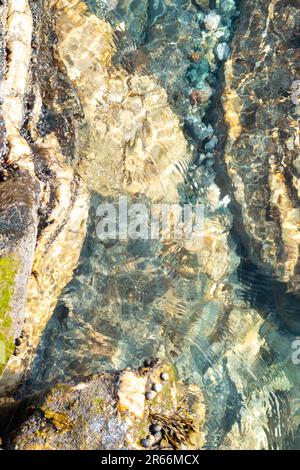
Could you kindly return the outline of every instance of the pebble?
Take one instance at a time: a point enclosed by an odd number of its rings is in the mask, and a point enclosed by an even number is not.
[[[165,372],[162,372],[160,375],[161,380],[166,381],[170,380],[169,379],[169,374]]]
[[[295,104],[296,106],[300,105],[300,80],[297,80],[292,83],[292,90],[291,99],[294,105]]]
[[[299,106],[300,104],[300,92],[298,91],[296,91],[292,93],[291,97],[292,103],[296,105],[297,106]]]
[[[224,43],[219,43],[216,49],[217,56],[220,61],[222,61],[228,57],[230,50],[228,44]]]
[[[216,14],[215,12],[211,12],[206,16],[204,21],[205,23],[206,28],[209,30],[216,30],[218,27],[220,23],[221,19],[220,15]]]
[[[163,385],[158,383],[159,384],[153,384],[152,388],[155,392],[159,392],[158,393],[162,391],[163,387]]]
[[[206,88],[208,89],[198,90],[193,90],[190,95],[190,101],[193,106],[200,104],[206,103],[209,101],[210,97],[212,94],[212,92],[210,88]]]
[[[188,115],[185,121],[187,130],[192,137],[196,139],[203,140],[209,138],[209,139],[213,136],[214,132],[213,128],[210,124],[207,126],[202,122],[200,118],[190,115]]]
[[[215,32],[215,34],[216,38],[220,39],[223,35],[224,37],[224,31],[219,30]]]
[[[205,146],[206,147],[204,147],[206,151],[210,151],[214,149],[217,145],[218,144],[218,140],[216,136],[213,136]]]
[[[15,341],[15,346],[20,346],[21,344],[21,339],[20,338],[16,338]]]

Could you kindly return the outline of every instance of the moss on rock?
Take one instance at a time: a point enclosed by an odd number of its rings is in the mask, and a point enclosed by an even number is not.
[[[2,374],[6,364],[14,349],[14,339],[11,333],[12,322],[11,313],[11,298],[14,292],[14,283],[19,263],[18,261],[11,256],[10,256],[0,258],[0,377]]]

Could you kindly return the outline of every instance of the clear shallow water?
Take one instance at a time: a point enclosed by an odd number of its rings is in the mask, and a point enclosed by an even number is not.
[[[215,262],[220,273],[212,280],[206,267],[210,260],[176,243],[164,244],[158,241],[101,242],[96,236],[96,208],[104,199],[100,194],[92,193],[88,230],[79,265],[70,284],[64,289],[53,316],[43,336],[31,373],[25,384],[26,391],[30,392],[58,380],[64,382],[76,375],[85,375],[103,370],[139,366],[147,356],[168,358],[176,367],[180,378],[199,385],[204,391],[207,411],[207,448],[226,445],[226,436],[235,425],[239,426],[245,413],[256,414],[253,433],[258,441],[263,428],[269,448],[288,448],[294,444],[290,429],[298,409],[297,401],[299,382],[297,367],[291,363],[291,345],[297,331],[297,300],[286,295],[284,286],[276,283],[268,273],[260,272],[245,259],[236,234],[232,233],[232,215],[226,204],[211,208],[207,201],[207,192],[215,178],[214,155],[205,147],[212,137],[208,104],[193,110],[190,105],[189,92],[207,85],[213,89],[217,87],[217,72],[222,62],[214,59],[209,65],[206,56],[196,67],[188,56],[198,50],[214,51],[218,42],[211,44],[212,38],[203,35],[203,16],[191,1],[130,1],[119,1],[116,9],[107,8],[108,2],[87,2],[98,16],[104,16],[114,25],[124,21],[126,33],[119,41],[115,62],[128,70],[142,58],[144,68],[161,83],[168,93],[170,105],[180,118],[194,159],[185,176],[185,185],[181,190],[181,201],[202,202],[207,206],[206,218],[228,233],[228,260],[221,257]],[[236,13],[233,2],[219,2],[224,34],[221,40],[229,43]],[[247,344],[252,331],[257,340]],[[278,297],[283,305],[278,309]],[[288,315],[279,314],[287,309]]]

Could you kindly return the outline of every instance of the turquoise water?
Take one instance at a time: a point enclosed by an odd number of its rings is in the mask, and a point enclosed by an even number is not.
[[[212,8],[221,18],[220,28],[222,35],[216,39],[215,32],[208,34],[204,24],[208,9],[201,7],[208,2],[182,0],[140,1],[89,1],[90,11],[110,21],[115,28],[121,21],[125,23],[125,34],[119,38],[115,64],[129,71],[138,63],[167,90],[170,105],[180,119],[193,157],[189,169],[184,169],[185,185],[181,189],[181,202],[202,202],[206,208],[206,217],[222,228],[228,235],[229,264],[214,283],[206,272],[205,262],[194,253],[175,244],[167,247],[159,241],[101,242],[96,235],[96,207],[106,199],[100,194],[92,193],[87,235],[78,267],[73,279],[63,292],[42,339],[31,373],[24,385],[27,393],[58,380],[64,382],[76,375],[84,375],[104,370],[138,366],[148,356],[166,358],[174,364],[181,379],[198,385],[204,390],[207,411],[206,432],[207,448],[222,447],[234,425],[240,425],[244,409],[255,405],[260,413],[269,448],[288,448],[294,445],[290,429],[294,419],[291,404],[297,411],[297,367],[291,363],[291,345],[299,328],[297,321],[297,301],[285,293],[285,286],[275,281],[268,272],[259,271],[245,258],[238,234],[233,231],[233,216],[227,202],[211,209],[207,200],[207,189],[216,181],[215,147],[218,134],[211,117],[212,105],[221,86],[219,73],[226,55],[230,54],[230,42],[238,12],[233,0],[211,2]],[[262,338],[259,353],[255,358],[238,340],[238,329],[254,329],[259,322],[258,338]],[[210,101],[198,107],[196,112],[191,107],[190,96],[191,90],[202,90],[207,88],[213,90]],[[238,312],[234,317],[241,327],[232,324],[230,314],[233,310]],[[190,56],[201,51],[201,61],[194,62]],[[277,301],[279,292],[284,306],[277,312]],[[290,312],[284,317],[279,313],[283,310]],[[212,290],[213,284],[217,284],[216,293]],[[212,51],[214,60],[208,58]]]

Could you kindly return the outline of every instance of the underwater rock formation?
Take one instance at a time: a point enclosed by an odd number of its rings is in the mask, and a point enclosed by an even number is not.
[[[224,96],[225,119],[228,125],[228,137],[225,152],[225,161],[237,207],[237,228],[249,255],[255,264],[262,265],[269,268],[277,279],[287,284],[288,291],[298,295],[300,287],[299,268],[300,225],[299,186],[299,58],[299,25],[300,17],[299,2],[279,1],[274,0],[254,2],[247,0],[241,2],[241,17],[234,36],[232,58],[227,62],[225,72],[226,86]]]
[[[8,449],[29,450],[63,450],[136,449],[148,448],[157,449],[201,449],[204,444],[204,433],[205,409],[201,390],[185,386],[176,380],[173,369],[168,363],[156,363],[150,367],[142,367],[137,371],[127,369],[118,373],[104,373],[84,379],[80,379],[64,385],[58,385],[20,404],[15,414],[15,420],[5,432],[3,437]],[[148,392],[154,388],[159,388],[159,392]],[[159,432],[152,431],[155,424]]]
[[[113,30],[108,23],[87,12],[85,4],[77,1],[52,1],[56,12],[57,56],[65,68],[70,80],[78,90],[86,122],[79,131],[79,144],[81,159],[78,166],[78,171],[91,189],[105,195],[114,196],[118,194],[144,194],[155,200],[161,200],[164,196],[175,203],[178,198],[177,193],[174,189],[183,179],[177,168],[188,165],[189,158],[184,137],[178,120],[169,107],[166,92],[150,76],[134,74],[130,75],[123,70],[113,69],[112,60],[115,50]],[[80,44],[80,48],[73,48],[72,44]]]

